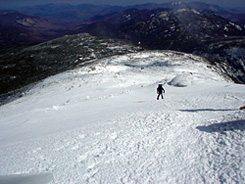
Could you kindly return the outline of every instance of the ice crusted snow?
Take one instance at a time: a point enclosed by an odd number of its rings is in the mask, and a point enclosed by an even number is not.
[[[1,176],[0,179],[1,184],[47,184],[47,183],[52,181],[53,177],[52,174],[48,173],[39,173],[41,174],[31,175],[25,175],[17,174],[15,175]]]
[[[155,52],[151,51],[112,57],[95,61],[89,65],[48,78],[38,84],[21,98],[13,102],[0,107],[0,183],[10,183],[17,178],[22,178],[18,181],[33,181],[37,183],[50,182],[51,184],[84,183],[197,183],[244,183],[245,170],[244,165],[244,142],[245,112],[238,108],[245,105],[245,86],[228,82],[212,70],[197,56],[173,52]],[[156,90],[158,83],[163,83],[166,90],[163,100],[156,101]]]

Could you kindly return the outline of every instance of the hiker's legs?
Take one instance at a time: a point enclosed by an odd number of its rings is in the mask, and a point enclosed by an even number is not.
[[[163,100],[163,94],[159,93],[157,97],[157,100],[159,100],[160,95]]]

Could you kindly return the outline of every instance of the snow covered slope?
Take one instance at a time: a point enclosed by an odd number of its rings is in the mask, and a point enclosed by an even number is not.
[[[244,147],[245,112],[238,109],[245,104],[245,86],[227,82],[205,63],[205,59],[192,55],[167,51],[151,51],[112,57],[94,61],[84,67],[66,72],[49,78],[38,84],[21,98],[0,108],[0,176],[0,182],[18,177],[22,178],[26,176],[40,183],[54,179],[49,183],[195,183],[245,183]],[[163,100],[156,101],[156,90],[158,83],[163,83],[166,90]]]

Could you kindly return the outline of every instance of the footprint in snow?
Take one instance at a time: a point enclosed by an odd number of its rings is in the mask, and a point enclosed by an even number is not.
[[[42,148],[40,147],[38,148],[34,150],[33,149],[33,153],[36,153],[42,150]]]
[[[79,145],[75,145],[70,149],[74,150],[78,150],[80,146]]]
[[[45,112],[54,111],[58,111],[62,109],[63,107],[58,105],[54,105],[51,107],[47,108],[44,110]]]
[[[84,155],[80,155],[77,159],[77,161],[81,163],[85,161],[87,159],[87,155],[85,153]]]
[[[87,136],[83,134],[82,134],[78,136],[79,139],[83,139]]]
[[[113,133],[108,136],[113,140],[114,140],[118,137],[117,133]]]

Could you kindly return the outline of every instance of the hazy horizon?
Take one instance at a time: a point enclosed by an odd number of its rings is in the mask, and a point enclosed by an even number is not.
[[[77,4],[85,4],[106,5],[116,5],[123,6],[139,4],[150,3],[156,3],[160,4],[162,3],[173,2],[170,0],[90,0],[88,4],[88,0],[35,0],[37,1],[29,0],[21,0],[23,1],[15,0],[7,0],[9,1],[4,0],[0,0],[0,9],[11,9],[28,6],[32,6],[46,4],[54,3],[55,4],[61,3],[72,4],[76,5]],[[232,0],[234,1],[226,0],[182,0],[182,2],[199,2],[218,5],[224,7],[245,7],[245,1],[243,0]]]

